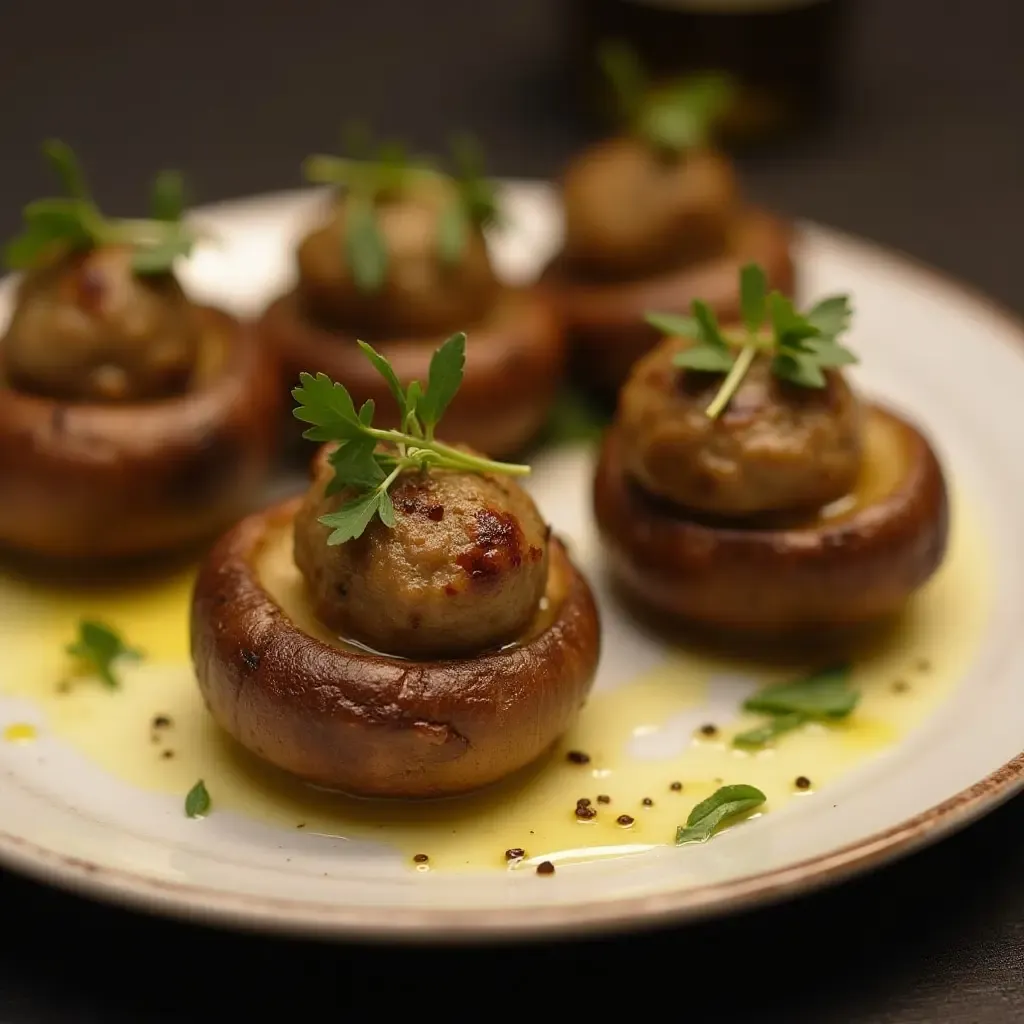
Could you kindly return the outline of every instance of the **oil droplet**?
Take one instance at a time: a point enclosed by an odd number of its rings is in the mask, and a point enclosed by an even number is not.
[[[37,739],[38,733],[36,727],[29,723],[12,723],[5,728],[3,734],[4,741],[18,743],[31,742]]]

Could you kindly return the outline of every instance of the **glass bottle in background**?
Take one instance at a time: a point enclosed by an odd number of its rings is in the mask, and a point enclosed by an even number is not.
[[[603,44],[615,39],[631,48],[652,76],[660,79],[711,70],[728,72],[739,85],[734,103],[722,124],[724,142],[740,145],[767,141],[808,129],[828,115],[835,99],[843,20],[850,0],[568,0],[571,20],[570,33],[573,60],[588,108],[595,113],[607,112],[611,98],[595,54]]]

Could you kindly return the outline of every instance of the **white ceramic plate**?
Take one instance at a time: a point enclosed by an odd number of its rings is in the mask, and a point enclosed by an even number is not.
[[[608,930],[716,914],[804,891],[873,867],[946,834],[1000,803],[1024,785],[1024,634],[1017,623],[1024,600],[1024,540],[1018,526],[1024,519],[1024,420],[1019,411],[1024,385],[1024,335],[1013,320],[935,274],[866,244],[808,224],[800,229],[799,258],[807,297],[843,290],[853,295],[858,313],[850,344],[863,356],[855,381],[908,413],[930,431],[975,538],[958,555],[970,593],[935,598],[916,651],[948,632],[964,638],[949,687],[909,715],[899,736],[813,792],[695,847],[660,846],[646,853],[560,867],[555,877],[540,879],[533,871],[416,872],[386,847],[303,832],[220,809],[199,822],[183,816],[181,794],[152,793],[110,774],[49,727],[41,705],[15,690],[9,668],[0,663],[0,725],[36,723],[40,737],[32,744],[0,743],[0,859],[6,866],[69,888],[143,908],[236,926],[313,935],[449,940]],[[254,312],[291,277],[290,248],[317,199],[308,192],[227,203],[197,215],[216,230],[221,243],[198,250],[183,276],[193,293],[246,315]],[[570,538],[578,560],[595,585],[604,622],[604,651],[596,690],[605,695],[664,662],[670,648],[622,614],[605,587],[588,507],[590,452],[566,447],[539,458],[531,485],[546,515]],[[559,215],[546,186],[509,184],[510,232],[495,240],[498,263],[509,278],[528,279],[558,243]],[[729,677],[711,679],[701,701],[655,727],[638,716],[630,741],[645,760],[677,758],[701,720],[729,717],[751,681]],[[31,628],[32,608],[8,598],[0,613],[0,645],[12,645]],[[168,669],[155,664],[130,677],[134,688]],[[984,572],[972,564],[986,549],[1000,554]],[[728,781],[747,781],[741,762]],[[956,624],[975,616],[969,636]]]

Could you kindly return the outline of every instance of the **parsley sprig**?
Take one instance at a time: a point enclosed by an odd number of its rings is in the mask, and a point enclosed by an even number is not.
[[[454,188],[454,199],[442,209],[437,226],[437,254],[443,265],[454,266],[461,260],[473,228],[485,229],[498,221],[498,207],[495,188],[484,172],[482,152],[470,136],[459,136],[452,143],[453,175],[447,175],[426,158],[410,156],[401,144],[394,142],[383,143],[374,149],[363,131],[351,132],[349,147],[358,155],[349,157],[316,154],[308,157],[303,166],[306,179],[313,183],[332,185],[347,197],[346,229],[343,241],[345,259],[351,267],[356,286],[363,292],[374,293],[382,287],[387,275],[388,257],[387,245],[377,218],[377,203],[383,199],[406,193],[423,183],[448,184]]]
[[[841,663],[823,669],[803,678],[768,687],[754,694],[743,703],[744,710],[769,715],[764,724],[734,736],[733,745],[742,749],[752,750],[761,748],[783,734],[794,730],[811,721],[835,722],[847,718],[859,703],[861,693],[849,686],[851,667],[848,663]]]
[[[690,813],[685,824],[677,827],[675,845],[706,842],[726,823],[750,812],[765,803],[766,795],[755,787],[744,784],[735,784],[721,787],[705,800],[695,806]]]
[[[78,634],[75,640],[66,646],[66,652],[76,658],[86,670],[95,675],[110,689],[119,689],[120,681],[115,672],[116,663],[122,659],[139,660],[142,656],[142,652],[127,645],[118,632],[101,622],[90,620],[80,620],[78,628]]]
[[[665,334],[693,339],[696,343],[674,357],[674,364],[681,368],[727,375],[706,411],[709,418],[717,418],[727,406],[757,356],[762,353],[771,356],[771,370],[776,377],[802,387],[821,388],[828,382],[824,370],[856,363],[858,358],[836,340],[848,328],[852,313],[848,296],[840,295],[825,298],[801,315],[790,300],[777,291],[768,292],[765,272],[758,264],[747,264],[740,270],[740,286],[742,325],[739,329],[722,329],[711,307],[700,299],[691,303],[692,316],[653,312],[646,314],[647,322]]]
[[[425,388],[416,379],[404,388],[387,359],[364,341],[357,344],[386,382],[400,413],[398,430],[373,427],[375,403],[368,399],[357,411],[347,389],[324,374],[300,373],[300,385],[291,392],[298,404],[293,413],[298,420],[311,425],[302,436],[317,442],[339,442],[329,457],[335,474],[326,492],[331,495],[350,488],[356,493],[336,512],[321,516],[319,521],[333,529],[327,544],[338,545],[359,537],[376,515],[389,529],[395,525],[395,512],[388,490],[404,471],[427,471],[436,468],[478,473],[529,474],[529,466],[498,462],[460,450],[435,439],[435,430],[460,385],[464,373],[466,335],[462,332],[449,337],[432,355]]]
[[[127,245],[133,249],[133,269],[138,274],[155,274],[169,271],[177,258],[188,256],[196,240],[196,234],[183,223],[184,191],[181,175],[176,171],[162,171],[154,180],[151,191],[151,216],[147,219],[109,218],[100,211],[89,191],[79,161],[70,147],[60,140],[48,140],[43,147],[44,156],[62,184],[64,196],[33,200],[23,210],[24,227],[22,233],[10,242],[6,249],[6,263],[10,269],[19,270],[33,267],[44,254],[61,245],[74,251],[109,245]]]
[[[731,103],[735,93],[735,84],[731,77],[715,72],[691,75],[655,89],[633,50],[620,42],[608,42],[598,52],[598,62],[612,90],[619,118],[629,131],[660,151],[673,157],[709,142],[715,124]]]

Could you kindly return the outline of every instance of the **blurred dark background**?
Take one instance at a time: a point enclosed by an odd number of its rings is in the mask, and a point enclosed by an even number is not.
[[[991,1024],[1024,1020],[1024,805],[1019,799],[940,846],[840,889],[723,922],[649,936],[517,949],[413,951],[301,944],[228,935],[104,908],[0,873],[0,900],[7,925],[0,940],[0,1022],[178,1022],[359,1009],[501,1015],[502,1011],[590,1013],[618,998],[631,1010],[772,1024]],[[468,128],[484,142],[495,174],[548,175],[599,128],[580,103],[567,57],[574,28],[568,0],[332,0],[214,0],[160,4],[112,0],[36,3],[6,0],[0,6],[0,78],[3,88],[4,159],[0,164],[0,235],[14,233],[22,203],[53,188],[37,151],[44,137],[62,136],[80,151],[100,202],[122,213],[141,209],[150,175],[164,165],[185,170],[196,203],[301,185],[299,162],[311,150],[337,147],[343,122],[354,116],[428,150],[442,146],[453,128]],[[802,135],[773,141],[741,155],[751,194],[793,215],[812,218],[896,247],[960,277],[1018,312],[1024,312],[1020,241],[1024,228],[1024,4],[1019,0],[848,0],[835,52],[838,88],[824,121]]]
[[[101,202],[129,212],[141,206],[151,172],[166,165],[185,170],[196,203],[300,185],[300,160],[312,150],[338,148],[345,121],[362,117],[378,131],[432,151],[442,147],[453,129],[468,129],[483,141],[495,174],[550,176],[597,128],[579,100],[572,54],[581,0],[306,0],[292,5],[279,0],[141,3],[118,0],[36,3],[7,0],[0,6],[0,81],[4,82],[4,159],[0,168],[0,234],[16,230],[21,204],[53,187],[37,151],[46,136],[62,136],[80,152]],[[838,90],[824,123],[805,136],[750,152],[742,159],[751,193],[789,213],[820,220],[899,247],[979,284],[1004,302],[1023,307],[1015,240],[1023,228],[1024,131],[1023,3],[1014,0],[828,0],[843,6],[842,25],[829,61],[837,65]]]

